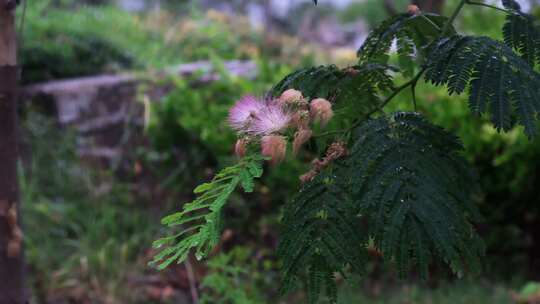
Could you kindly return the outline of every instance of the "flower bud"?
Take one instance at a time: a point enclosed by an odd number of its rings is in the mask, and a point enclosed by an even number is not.
[[[279,101],[281,105],[286,105],[295,103],[300,101],[304,98],[301,92],[297,90],[293,89],[289,89],[285,91],[284,91],[281,96],[280,95]]]
[[[308,129],[301,129],[295,133],[295,135],[293,143],[293,153],[296,154],[298,153],[302,146],[303,145],[311,138],[313,133],[312,130]]]
[[[235,153],[237,157],[241,158],[245,156],[247,151],[247,147],[248,141],[245,139],[238,139],[235,145]]]
[[[310,104],[310,113],[313,119],[320,121],[320,122],[323,126],[326,125],[333,116],[332,104],[327,100],[322,98],[317,98],[319,99],[312,100]]]
[[[270,162],[275,165],[280,162],[285,158],[287,146],[287,142],[283,136],[275,135],[268,135],[261,138],[261,152],[263,156],[267,156],[271,158]]]
[[[418,6],[417,5],[411,4],[410,6],[409,4],[407,10],[408,14],[413,15],[419,15],[421,12]]]

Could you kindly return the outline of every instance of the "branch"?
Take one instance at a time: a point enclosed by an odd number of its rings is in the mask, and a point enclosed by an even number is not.
[[[442,36],[447,33],[453,23],[461,11],[464,6],[468,1],[469,0],[461,0],[460,2],[454,11],[452,15],[448,21],[446,23],[442,30],[441,35]]]
[[[502,8],[496,7],[498,6],[491,5],[484,3],[472,1],[468,0],[470,1],[466,1],[466,4],[474,6],[480,6],[489,8],[497,10],[509,14],[514,13],[510,11]]]

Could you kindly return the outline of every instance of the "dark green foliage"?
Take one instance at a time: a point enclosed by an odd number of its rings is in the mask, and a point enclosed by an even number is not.
[[[388,73],[390,71],[397,71],[388,66],[379,64],[366,64],[361,66],[354,66],[344,70],[346,76],[342,78],[339,84],[336,88],[335,98],[337,103],[350,101],[352,100],[364,98],[378,105],[381,97],[381,93],[390,91],[394,88],[393,79]]]
[[[273,87],[269,94],[271,96],[278,97],[286,90],[292,88],[301,91],[305,97],[314,98],[320,97],[323,98],[327,98],[334,94],[337,85],[345,75],[343,71],[334,65],[330,65],[328,66],[323,66],[301,69],[290,74]]]
[[[191,249],[195,249],[195,254],[198,259],[206,257],[219,241],[222,225],[222,210],[232,192],[240,185],[247,192],[252,192],[254,187],[254,179],[262,176],[262,165],[263,157],[256,155],[243,158],[237,165],[225,168],[215,176],[211,182],[202,184],[193,191],[199,196],[193,202],[185,204],[182,211],[163,218],[162,223],[169,227],[176,227],[188,224],[191,226],[174,235],[157,240],[152,245],[157,248],[168,246],[155,256],[152,264],[156,264],[159,269],[163,269],[175,261],[181,263],[186,259]]]
[[[362,273],[368,239],[374,240],[376,248],[382,252],[385,260],[396,264],[401,276],[405,276],[415,264],[424,278],[428,276],[428,266],[438,257],[445,261],[455,273],[478,272],[480,268],[480,257],[483,253],[483,244],[470,221],[480,218],[472,200],[478,189],[476,178],[459,155],[462,148],[457,139],[440,128],[430,124],[417,113],[398,113],[391,116],[367,121],[355,130],[355,139],[348,158],[306,184],[294,200],[285,207],[283,221],[284,231],[278,254],[283,259],[284,291],[289,291],[297,280],[305,274],[310,303],[315,303],[323,285],[327,290],[333,290],[332,273],[343,272],[347,265],[355,273]]]
[[[367,121],[356,130],[356,139],[346,163],[351,168],[352,196],[357,208],[356,212],[368,218],[370,236],[374,239],[376,247],[381,250],[386,260],[395,262],[401,275],[404,276],[413,264],[417,264],[423,277],[427,277],[429,264],[436,255],[451,265],[454,272],[477,272],[480,267],[479,257],[482,253],[482,244],[469,220],[479,217],[471,199],[478,189],[475,177],[469,170],[466,163],[458,154],[462,147],[455,137],[447,133],[442,129],[429,123],[416,113],[398,113],[391,116]]]
[[[492,121],[498,130],[508,130],[513,126],[512,114],[515,109],[519,118],[519,122],[523,125],[528,136],[532,137],[537,132],[537,116],[540,109],[540,79],[537,73],[521,58],[503,43],[487,37],[453,36],[455,37],[441,39],[431,51],[427,65],[426,79],[436,85],[447,85],[450,94],[456,93],[461,94],[468,86],[470,107],[475,114],[490,112]]]
[[[511,0],[503,1],[504,6],[512,12],[507,14],[505,23],[503,28],[504,42],[518,52],[526,62],[533,66],[540,62],[540,31],[534,17],[531,16],[522,12],[519,4]]]
[[[405,74],[410,75],[414,72],[415,60],[420,59],[425,56],[425,48],[437,38],[447,18],[438,15],[432,14],[413,15],[407,14],[399,14],[385,21],[371,32],[362,46],[358,51],[359,63],[361,64],[377,62],[384,64],[388,62],[390,50],[393,42],[397,40],[397,50],[400,66]],[[452,29],[451,34],[456,32]]]
[[[320,175],[303,187],[292,202],[285,206],[283,224],[284,228],[278,252],[283,261],[282,271],[284,275],[282,290],[285,293],[293,289],[299,279],[305,278],[309,303],[316,303],[321,292],[325,289],[328,296],[334,303],[337,299],[337,288],[334,281],[334,273],[339,272],[343,273],[346,266],[358,273],[362,273],[366,259],[367,234],[360,229],[359,220],[354,214],[355,208],[344,185],[340,184],[341,180],[331,173]]]

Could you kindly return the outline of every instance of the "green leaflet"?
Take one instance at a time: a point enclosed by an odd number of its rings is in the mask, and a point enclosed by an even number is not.
[[[519,119],[519,123],[525,127],[525,132],[531,138],[537,133],[537,122],[540,109],[540,78],[530,65],[503,43],[487,37],[474,37],[457,35],[450,38],[443,38],[432,48],[426,66],[426,79],[436,85],[447,85],[450,94],[456,93],[460,94],[469,87],[469,104],[472,111],[477,114],[490,112],[492,122],[498,130],[508,130],[513,126],[512,116],[515,109]]]
[[[373,29],[364,43],[357,53],[360,64],[373,63],[377,62],[383,64],[388,63],[389,56],[393,41],[397,41],[397,51],[400,67],[406,76],[411,76],[414,72],[414,67],[417,63],[422,62],[426,54],[425,49],[435,40],[439,37],[441,28],[448,19],[445,17],[433,14],[409,15],[411,14],[399,14],[383,22],[377,28]],[[450,32],[451,35],[455,34],[453,27]]]
[[[390,116],[367,121],[356,130],[356,138],[349,157],[345,162],[350,169],[352,197],[356,207],[356,212],[363,215],[369,222],[369,234],[387,261],[395,262],[400,273],[403,277],[413,264],[417,264],[423,277],[427,277],[428,266],[435,256],[447,262],[456,273],[475,272],[479,270],[482,243],[475,232],[470,220],[479,218],[477,211],[471,200],[478,190],[474,174],[470,172],[465,162],[458,154],[462,147],[455,137],[447,133],[442,129],[432,125],[416,113],[397,113]]]
[[[344,69],[340,69],[333,65],[323,66],[301,69],[288,75],[271,89],[269,93],[271,97],[279,97],[286,90],[291,88],[301,91],[306,98],[324,98],[333,100],[348,99],[352,97],[348,95],[353,89],[358,93],[364,93],[375,97],[379,93],[393,88],[393,83],[392,78],[389,74],[390,71],[395,71],[395,69],[389,66],[380,64],[366,64],[348,67]],[[354,82],[359,85],[357,87],[353,86]]]
[[[301,69],[288,75],[271,89],[269,95],[273,97],[278,97],[286,90],[291,88],[301,91],[305,97],[312,98],[327,98],[333,95],[336,86],[346,74],[334,65],[328,65]]]
[[[367,258],[367,236],[360,227],[358,220],[354,215],[354,207],[346,190],[334,174],[320,174],[312,181],[304,185],[293,201],[286,205],[282,224],[284,229],[281,238],[278,250],[278,254],[283,261],[282,271],[284,276],[282,283],[282,293],[287,293],[295,288],[299,280],[305,279],[309,303],[316,303],[324,290],[333,304],[337,301],[337,288],[334,281],[334,272],[343,272],[347,266],[361,274]]]
[[[181,263],[186,259],[191,250],[195,250],[195,254],[198,259],[204,258],[217,245],[221,232],[221,215],[223,207],[232,193],[241,185],[246,192],[252,192],[254,187],[254,179],[261,177],[263,172],[262,165],[265,158],[259,155],[244,157],[237,165],[225,168],[215,176],[211,182],[202,184],[193,191],[199,196],[192,202],[185,204],[182,211],[162,218],[162,224],[175,229],[179,227],[188,226],[182,230],[178,231],[172,235],[155,241],[153,247],[161,250],[154,258],[151,264],[162,270],[174,262]]]
[[[540,30],[536,21],[533,16],[523,13],[519,4],[512,0],[504,0],[503,5],[512,12],[507,14],[505,23],[503,29],[503,34],[505,43],[519,53],[523,59],[533,67],[540,62]]]

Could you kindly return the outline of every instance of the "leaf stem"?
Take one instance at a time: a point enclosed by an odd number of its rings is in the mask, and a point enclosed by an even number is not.
[[[485,3],[473,1],[468,0],[470,1],[466,1],[466,4],[476,6],[480,6],[489,8],[493,9],[498,10],[505,13],[509,14],[513,13],[510,11],[502,8],[496,7],[498,6],[490,5]]]
[[[440,32],[441,30],[441,28],[434,22],[423,14],[421,14],[420,17],[421,17],[427,22],[435,28]]]
[[[445,35],[448,31],[459,14],[464,6],[466,6],[464,5],[470,1],[468,0],[461,0],[460,2],[454,11],[450,18],[446,23],[443,28],[441,32],[441,36]]]

